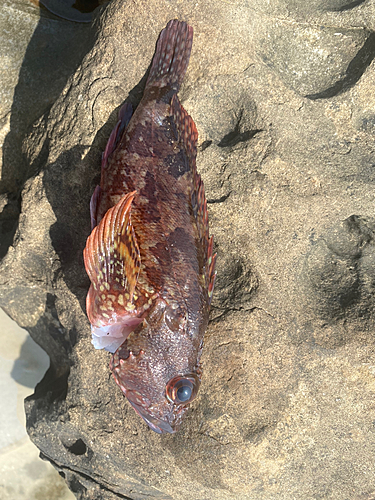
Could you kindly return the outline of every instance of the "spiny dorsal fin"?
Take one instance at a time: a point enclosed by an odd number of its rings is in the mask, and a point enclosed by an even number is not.
[[[206,262],[205,271],[205,276],[208,289],[209,302],[211,302],[216,275],[215,271],[216,255],[213,255],[213,237],[209,238],[209,229],[207,205],[205,194],[204,185],[200,175],[197,173],[196,162],[198,132],[193,120],[180,103],[177,95],[173,95],[171,103],[171,111],[178,135],[178,140],[183,147],[186,153],[192,174],[192,178],[193,188],[191,196],[192,206],[197,225],[199,237],[205,251],[205,258]]]
[[[109,209],[99,224],[93,230],[87,241],[84,251],[84,260],[87,273],[96,291],[126,290],[132,300],[140,269],[140,254],[133,227],[131,223],[131,205],[136,193],[135,191],[126,195],[113,207]]]
[[[176,127],[178,136],[178,140],[185,152],[189,163],[192,176],[192,182],[193,186],[192,195],[192,205],[198,228],[199,235],[205,246],[207,246],[209,237],[208,228],[208,221],[207,206],[205,197],[204,186],[200,176],[197,172],[196,165],[196,161],[198,133],[194,122],[191,117],[182,106],[179,101],[177,95],[174,95],[171,102],[171,110],[173,121]]]
[[[214,287],[215,282],[216,278],[216,273],[215,269],[217,253],[213,254],[213,237],[211,236],[208,247],[208,254],[206,270],[206,281],[208,284],[208,296],[209,304],[211,304]]]

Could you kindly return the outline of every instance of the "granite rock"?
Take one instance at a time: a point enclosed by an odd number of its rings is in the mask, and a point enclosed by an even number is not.
[[[358,54],[374,34],[366,21],[374,4],[367,1],[355,21],[341,12],[324,12],[321,28],[291,20],[289,12],[280,20],[272,16],[272,9],[251,9],[244,3],[209,0],[203,4],[112,1],[96,20],[97,36],[50,109],[42,108],[32,128],[22,130],[22,150],[29,175],[22,179],[21,208],[16,234],[0,265],[0,304],[51,356],[51,368],[26,403],[28,433],[45,458],[55,465],[79,499],[144,498],[226,500],[313,498],[368,499],[375,490],[373,454],[375,449],[373,306],[374,302],[374,158],[373,133],[375,71],[371,55],[358,59]],[[203,354],[204,376],[200,392],[178,434],[161,436],[150,431],[129,406],[109,375],[109,354],[92,349],[84,302],[89,283],[83,267],[82,251],[90,231],[89,200],[100,175],[100,158],[122,101],[139,102],[157,37],[169,19],[177,17],[192,24],[195,35],[190,65],[179,97],[197,124],[199,135],[197,163],[206,187],[211,227],[218,255],[217,287]],[[335,54],[333,68],[324,58],[309,60],[309,45],[294,43],[309,34],[318,40],[317,50]],[[323,92],[345,79],[352,60],[359,64],[355,79],[333,94]],[[286,56],[306,78],[279,77]],[[275,26],[288,32],[290,48],[275,36]],[[344,41],[340,56],[333,40],[336,25]],[[277,47],[272,68],[258,54],[270,54]],[[20,107],[14,107],[14,119],[21,121]],[[346,2],[326,2],[337,9]]]
[[[275,70],[285,83],[301,95],[313,99],[332,97],[346,90],[357,82],[374,57],[375,51],[375,37],[371,31],[362,28],[352,29],[340,29],[333,27],[317,27],[310,25],[278,21],[266,34],[265,38],[260,42],[258,52],[263,61],[270,67]]]
[[[362,4],[366,0],[314,0],[307,2],[303,0],[292,0],[287,2],[288,6],[291,10],[293,9],[305,11],[343,11],[352,9]]]

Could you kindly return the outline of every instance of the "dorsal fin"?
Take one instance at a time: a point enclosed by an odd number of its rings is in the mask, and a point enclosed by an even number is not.
[[[126,290],[129,295],[131,303],[140,270],[140,253],[131,221],[131,205],[136,192],[126,194],[113,208],[109,209],[101,221],[93,230],[87,241],[84,251],[84,259],[86,270],[95,290],[99,292]]]
[[[183,145],[190,167],[192,174],[192,180],[193,186],[191,202],[197,225],[199,237],[202,245],[205,250],[205,258],[206,262],[205,271],[205,276],[208,289],[209,302],[211,302],[216,275],[215,271],[216,255],[213,255],[213,237],[209,238],[209,229],[207,205],[203,181],[197,171],[196,164],[197,145],[198,133],[195,124],[193,120],[180,103],[177,95],[173,95],[171,103],[171,111],[173,119],[177,129],[178,137],[179,142]]]
[[[209,305],[211,304],[213,293],[216,277],[216,272],[215,270],[217,253],[213,254],[213,237],[211,236],[208,247],[208,254],[206,270],[206,281],[208,284],[208,295]]]

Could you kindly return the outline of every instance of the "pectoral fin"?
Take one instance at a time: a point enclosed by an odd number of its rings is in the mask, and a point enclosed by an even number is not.
[[[109,209],[101,221],[93,230],[87,241],[84,251],[84,257],[85,267],[94,288],[97,293],[118,295],[124,293],[129,294],[128,302],[132,302],[132,300],[140,269],[140,254],[133,227],[131,223],[131,205],[136,193],[135,191],[126,195],[113,207]]]

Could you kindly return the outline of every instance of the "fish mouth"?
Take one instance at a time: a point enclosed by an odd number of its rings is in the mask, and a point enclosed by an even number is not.
[[[145,410],[139,405],[135,403],[128,399],[128,400],[138,414],[147,424],[153,431],[159,434],[172,433],[176,432],[169,423],[163,420],[153,417],[145,412]]]

